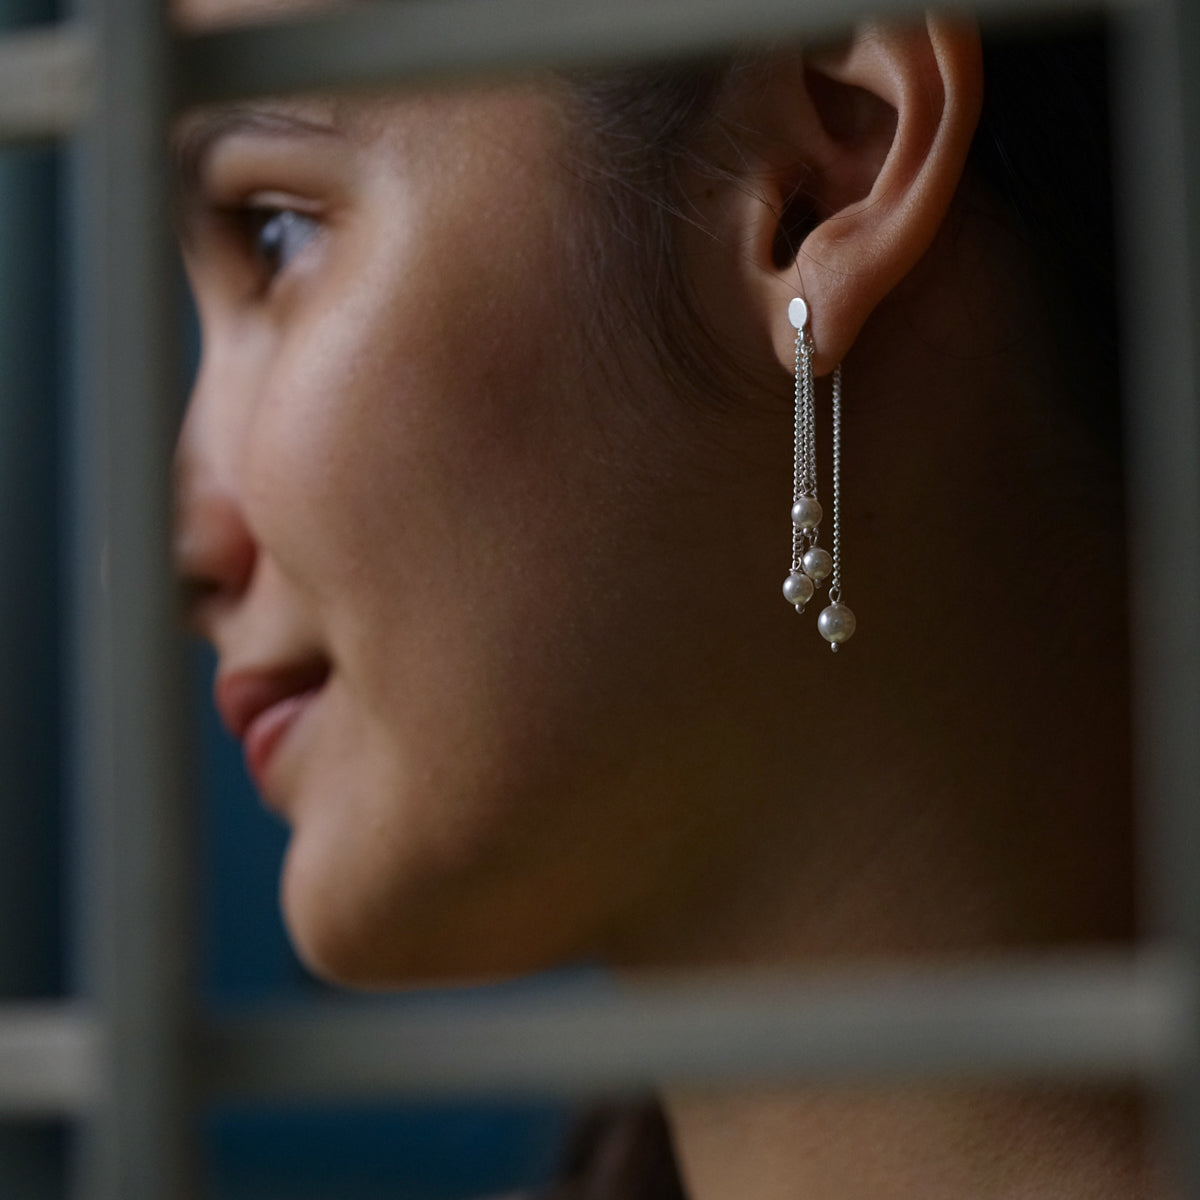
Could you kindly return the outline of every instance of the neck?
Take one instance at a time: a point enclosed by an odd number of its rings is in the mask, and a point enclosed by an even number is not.
[[[815,659],[803,624],[767,665],[758,752],[741,759],[736,806],[743,830],[705,864],[704,884],[652,926],[627,962],[686,966],[744,963],[814,966],[869,957],[928,959],[1129,940],[1134,925],[1124,613],[1113,564],[1121,560],[1119,478],[1085,434],[1050,422],[1045,414],[1067,412],[1037,315],[1014,301],[1031,290],[1013,278],[1012,328],[993,321],[981,335],[953,282],[965,245],[960,235],[952,254],[926,264],[923,292],[876,316],[847,363],[847,437],[860,463],[844,518],[856,557],[851,602],[860,631],[837,659]],[[869,1200],[873,1197],[972,1200],[1150,1195],[1138,1105],[1131,1096],[1046,1087],[969,1089],[916,1084],[905,1089],[668,1096],[668,1109],[691,1200]],[[945,344],[923,335],[926,328],[955,332]]]
[[[1127,633],[1119,565],[1123,560],[1119,470],[1072,413],[1041,310],[1026,298],[1038,293],[1016,246],[994,250],[990,235],[972,239],[969,221],[929,256],[906,293],[873,315],[846,366],[846,440],[857,468],[844,496],[848,601],[859,616],[859,633],[835,658],[805,620],[778,621],[774,594],[752,616],[773,638],[769,653],[746,635],[759,675],[733,698],[756,741],[720,744],[735,770],[706,772],[692,808],[737,815],[698,872],[646,910],[617,959],[628,965],[815,964],[857,956],[970,954],[1129,939],[1135,930],[1129,751]],[[977,242],[986,277],[999,282],[987,322],[963,299],[962,266]],[[774,540],[760,554],[774,563]]]
[[[922,363],[856,379],[864,397],[887,396],[896,412],[879,407],[861,427],[884,426],[859,487],[879,490],[862,508],[887,512],[896,529],[873,529],[858,517],[861,635],[824,668],[818,691],[825,711],[834,715],[811,745],[784,729],[771,761],[790,761],[790,779],[770,781],[754,840],[735,848],[725,877],[713,881],[714,913],[659,941],[676,947],[678,964],[745,962],[811,965],[872,957],[927,959],[1129,939],[1134,929],[1124,615],[1119,599],[1096,604],[1120,537],[1110,531],[1107,549],[1084,536],[1095,496],[1063,496],[1059,472],[1038,459],[1035,414],[1063,407],[1036,373],[1015,378],[933,353]],[[834,1200],[911,1197],[923,1200],[1065,1200],[1152,1195],[1138,1103],[1131,1095],[1051,1087],[957,1088],[921,1084],[900,1088],[668,1096],[668,1110],[690,1200]],[[947,443],[932,495],[888,446],[917,444],[933,459]],[[991,437],[973,443],[957,433],[966,399],[974,419],[991,421]],[[921,397],[904,394],[896,379],[920,379]],[[1058,564],[1034,559],[1048,547],[1060,547]],[[963,513],[971,516],[970,537],[961,537]]]
[[[978,1090],[929,1086],[887,1091],[845,1090],[835,1092],[709,1096],[671,1095],[667,1107],[685,1184],[690,1200],[865,1200],[911,1196],[926,1200],[1100,1200],[1150,1195],[1154,1190],[1142,1150],[1141,1121],[1136,1101],[1127,1096],[1044,1088]]]

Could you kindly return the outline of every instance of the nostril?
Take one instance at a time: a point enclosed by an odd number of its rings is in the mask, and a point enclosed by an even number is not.
[[[180,579],[185,613],[188,621],[204,631],[204,613],[218,603],[225,604],[235,600],[243,594],[252,577],[257,556],[257,547],[235,497],[227,491],[206,486],[189,486],[181,485],[177,498],[175,535],[173,551],[176,570]]]

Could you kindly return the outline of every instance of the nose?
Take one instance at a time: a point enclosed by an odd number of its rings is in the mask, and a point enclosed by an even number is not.
[[[194,406],[184,425],[177,450],[175,470],[175,521],[173,552],[176,570],[182,584],[186,616],[190,625],[212,640],[215,622],[220,612],[233,606],[246,591],[254,572],[259,549],[245,518],[239,495],[218,453],[220,439],[205,438]]]

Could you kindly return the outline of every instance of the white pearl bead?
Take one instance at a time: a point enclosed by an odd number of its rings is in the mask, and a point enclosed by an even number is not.
[[[791,300],[788,307],[788,319],[795,329],[802,330],[808,322],[808,306],[802,298],[796,297]]]
[[[792,572],[785,580],[783,586],[783,594],[788,603],[801,608],[811,599],[814,593],[814,585],[807,575],[797,572]]]
[[[824,609],[818,616],[817,628],[823,638],[835,646],[850,639],[856,630],[856,619],[852,611],[845,605],[839,602],[835,602]]]
[[[807,497],[801,497],[793,506],[791,510],[791,517],[793,525],[799,529],[809,529],[817,527],[822,519],[823,511],[821,505],[815,498]]]
[[[802,561],[805,573],[815,582],[819,582],[828,577],[832,570],[832,558],[828,551],[820,547],[813,547],[804,553]]]

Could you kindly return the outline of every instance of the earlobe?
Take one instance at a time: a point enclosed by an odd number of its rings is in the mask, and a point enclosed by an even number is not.
[[[827,374],[846,354],[872,311],[921,259],[941,228],[962,176],[977,123],[982,95],[982,71],[978,31],[966,20],[929,15],[924,23],[911,26],[863,25],[841,49],[805,59],[803,119],[792,124],[798,144],[791,146],[792,161],[805,163],[804,193],[812,214],[802,240],[794,249],[796,181],[777,174],[770,236],[771,262],[763,278],[773,345],[781,365],[790,370],[793,332],[785,317],[789,297],[804,294],[812,313],[816,374]]]

